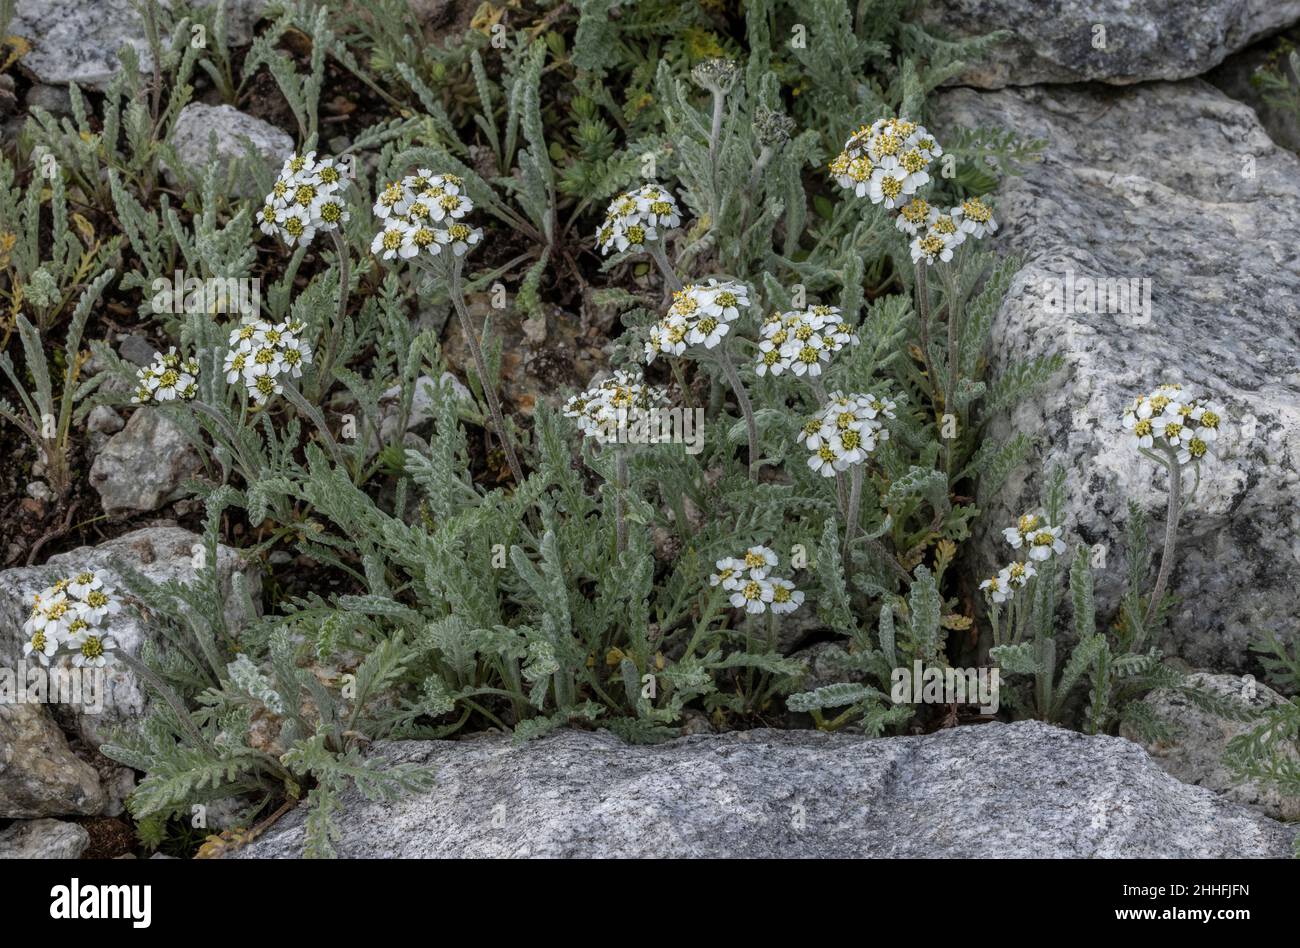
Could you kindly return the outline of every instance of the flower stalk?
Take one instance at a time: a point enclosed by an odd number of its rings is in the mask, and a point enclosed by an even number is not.
[[[1174,451],[1168,444],[1162,444],[1167,459],[1161,461],[1168,471],[1169,479],[1168,499],[1164,541],[1159,569],[1144,619],[1144,627],[1150,629],[1160,607],[1175,559],[1177,528],[1182,506],[1182,468]]]
[[[501,442],[511,471],[517,485],[523,485],[524,474],[505,423],[500,403],[488,372],[477,333],[465,304],[461,281],[462,259],[456,256],[450,265],[449,294],[458,317],[464,338],[472,356],[489,409],[497,435]]]
[[[745,422],[747,435],[749,456],[749,474],[752,481],[757,478],[758,451],[758,438],[756,420],[751,403],[738,371],[725,346],[721,346],[719,353],[719,362],[734,393]]]

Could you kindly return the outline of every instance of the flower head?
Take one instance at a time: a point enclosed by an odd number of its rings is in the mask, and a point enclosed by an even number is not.
[[[303,366],[312,363],[312,347],[300,337],[305,325],[292,319],[276,324],[261,319],[243,320],[229,334],[229,347],[223,365],[227,382],[233,384],[241,379],[249,396],[260,405],[283,391],[282,377],[301,378]]]
[[[348,187],[348,179],[337,166],[333,158],[316,159],[314,151],[305,155],[293,154],[285,161],[278,178],[256,215],[260,230],[271,236],[279,236],[289,246],[310,244],[317,232],[336,230],[351,217],[341,193]]]
[[[591,437],[601,444],[619,441],[619,433],[641,424],[654,410],[667,403],[666,392],[660,387],[646,384],[639,371],[618,370],[610,377],[595,383],[587,390],[569,398],[563,408],[564,416],[576,419],[585,436]]]
[[[859,338],[842,319],[838,308],[833,306],[813,306],[806,310],[775,314],[764,322],[760,330],[761,338],[754,371],[760,376],[769,373],[779,375],[788,370],[797,375],[818,376],[834,354],[847,346],[858,345]]]
[[[1224,424],[1226,416],[1222,405],[1216,402],[1192,398],[1179,384],[1162,384],[1147,395],[1140,395],[1124,410],[1121,420],[1123,427],[1132,433],[1138,447],[1144,449],[1160,447],[1171,451],[1181,465],[1197,463],[1210,454]]]
[[[983,580],[978,586],[993,603],[1001,604],[1011,598],[1012,592],[1009,583],[1003,573],[1000,572],[994,576]]]
[[[179,399],[184,400],[193,399],[197,393],[196,379],[199,373],[199,364],[195,359],[183,359],[173,346],[165,353],[155,352],[153,363],[137,370],[137,388],[132,398],[133,402],[139,404],[152,404]]]
[[[715,58],[701,61],[691,69],[691,79],[701,88],[716,94],[726,94],[736,82],[740,72],[738,64],[734,60],[723,58]]]
[[[605,220],[596,233],[596,243],[602,254],[609,254],[613,250],[621,251],[643,249],[647,243],[660,239],[660,233],[680,226],[681,217],[675,196],[667,188],[650,182],[635,190],[619,195],[610,203]]]
[[[370,251],[384,260],[425,259],[440,256],[446,248],[458,259],[481,241],[483,232],[462,220],[475,208],[466,191],[463,179],[453,174],[435,174],[429,169],[420,169],[415,173],[390,183],[380,192],[372,209],[383,225],[372,240]]]
[[[23,646],[24,657],[33,656],[42,664],[47,665],[59,654],[70,655],[74,665],[100,667],[110,662],[117,643],[107,633],[105,627],[109,619],[121,611],[122,603],[116,591],[107,581],[103,572],[89,570],[59,580],[33,597],[31,612],[22,629],[26,640]]]
[[[991,209],[981,198],[975,197],[966,200],[957,208],[953,208],[953,213],[958,216],[960,229],[964,232],[978,239],[993,233],[999,228],[992,215]]]
[[[1030,559],[1041,561],[1066,552],[1066,546],[1061,537],[1062,527],[1049,524],[1041,514],[1026,514],[1019,517],[1016,524],[1003,530],[1004,537],[1012,548],[1017,549],[1025,548]]]
[[[659,353],[681,356],[688,347],[697,345],[709,350],[717,347],[730,330],[730,324],[739,318],[741,311],[749,307],[748,289],[743,283],[710,279],[707,284],[690,284],[675,292],[673,301],[664,317],[650,329],[645,349],[646,363],[650,364]]]
[[[804,593],[796,589],[795,584],[790,580],[770,575],[772,569],[779,565],[779,558],[771,548],[761,545],[749,547],[740,557],[729,557],[718,560],[716,564],[717,571],[710,576],[710,586],[720,586],[730,594],[729,601],[734,608],[744,608],[748,613],[757,614],[770,610],[775,614],[787,614],[798,608],[804,601]]]
[[[830,477],[866,460],[880,443],[888,439],[888,432],[882,419],[894,417],[895,402],[868,394],[845,395],[834,391],[819,413],[805,425],[800,435],[810,453],[808,463],[810,468],[825,477]]]
[[[930,182],[929,168],[933,160],[943,155],[942,149],[923,127],[905,118],[881,118],[869,126],[860,127],[846,142],[844,148],[830,163],[830,173],[840,186],[889,209],[897,208],[908,203],[909,197]]]

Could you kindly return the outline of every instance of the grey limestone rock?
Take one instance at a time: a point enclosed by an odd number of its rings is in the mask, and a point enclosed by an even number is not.
[[[438,782],[430,791],[384,803],[367,802],[352,790],[341,799],[339,855],[354,857],[1289,857],[1294,830],[1205,790],[1181,783],[1159,769],[1139,746],[1122,738],[1090,737],[1034,722],[953,728],[925,736],[866,739],[818,732],[761,730],[686,737],[656,746],[628,746],[607,732],[564,731],[518,747],[501,735],[460,742],[404,742],[376,745],[375,753],[435,768]],[[296,857],[302,852],[304,812],[287,816],[238,855],[244,858]]]

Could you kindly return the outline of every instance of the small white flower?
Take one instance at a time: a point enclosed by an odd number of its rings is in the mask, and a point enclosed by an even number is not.
[[[730,603],[735,608],[744,608],[748,613],[755,614],[763,613],[774,598],[774,592],[772,584],[765,579],[758,579],[750,577],[734,591],[730,597]]]
[[[48,666],[51,658],[55,655],[59,647],[57,637],[52,634],[48,634],[43,630],[37,630],[32,632],[29,639],[24,643],[23,650],[24,658],[34,655],[41,665]]]
[[[1015,561],[999,572],[999,577],[1005,576],[1006,584],[1011,587],[1022,588],[1026,585],[1029,579],[1037,575],[1036,570],[1032,563]]]
[[[886,156],[873,170],[868,191],[872,203],[881,204],[889,210],[901,205],[917,189],[908,174],[900,165],[897,159],[892,156]]]
[[[406,242],[406,226],[397,220],[393,220],[374,236],[371,246],[371,252],[382,256],[382,259],[392,259],[401,253]]]
[[[953,245],[942,236],[932,230],[928,230],[925,234],[915,237],[910,244],[910,253],[913,264],[923,260],[929,265],[933,265],[936,261],[949,262],[953,256]]]
[[[1028,538],[1035,532],[1046,525],[1044,518],[1037,514],[1024,514],[1018,518],[1017,524],[1003,530],[1004,538],[1015,550],[1028,542]]]
[[[960,226],[962,231],[975,238],[980,239],[997,231],[998,226],[992,215],[991,209],[985,204],[981,198],[971,198],[962,202],[960,206]]]
[[[1066,544],[1060,539],[1061,527],[1045,527],[1030,533],[1026,539],[1029,550],[1028,554],[1031,560],[1044,561],[1049,559],[1054,555],[1060,555],[1066,553]]]
[[[759,344],[759,351],[754,368],[755,374],[761,377],[770,371],[772,375],[779,376],[784,371],[790,368],[790,361],[783,353],[782,348],[770,339],[762,339]]]
[[[983,580],[979,585],[979,589],[995,603],[1001,604],[1011,598],[1012,594],[1009,582],[1003,571],[992,577]]]
[[[441,232],[444,236],[442,242],[449,245],[454,255],[458,257],[462,256],[472,247],[478,244],[482,238],[482,230],[478,228],[471,228],[461,223],[456,223],[451,225],[445,230]]]
[[[718,560],[715,565],[717,571],[709,576],[710,586],[715,587],[720,585],[726,590],[735,590],[744,580],[745,564],[743,560],[731,557]]]
[[[72,664],[76,667],[102,668],[109,664],[113,653],[118,647],[116,640],[111,635],[101,634],[96,630],[89,630],[81,633],[70,643],[75,650],[72,656]]]
[[[89,591],[85,597],[81,599],[79,611],[81,616],[92,626],[101,624],[104,619],[121,611],[121,603],[109,588],[97,588]]]
[[[67,589],[69,594],[75,598],[84,600],[87,594],[92,591],[104,588],[104,573],[101,569],[78,574],[70,580]]]
[[[748,548],[742,559],[745,567],[749,570],[751,578],[760,579],[766,577],[769,570],[777,565],[779,561],[775,552],[769,548],[761,545]]]
[[[769,609],[775,614],[787,614],[796,610],[804,602],[804,593],[796,589],[794,583],[789,580],[781,578],[770,578],[769,582],[772,588],[772,597]]]

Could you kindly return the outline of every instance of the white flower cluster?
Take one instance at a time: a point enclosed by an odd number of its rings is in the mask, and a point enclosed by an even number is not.
[[[707,349],[715,348],[729,331],[731,323],[739,318],[741,310],[749,307],[748,289],[744,284],[730,281],[720,282],[712,279],[706,284],[698,285],[690,284],[675,292],[673,301],[667,313],[651,330],[645,346],[645,358],[648,365],[660,353],[676,356],[681,356],[690,345],[702,345]]]
[[[1224,408],[1218,403],[1189,398],[1179,384],[1163,384],[1148,395],[1138,396],[1122,415],[1123,426],[1134,434],[1138,447],[1148,449],[1158,444],[1167,446],[1175,452],[1179,464],[1198,462],[1207,455],[1218,437],[1225,418]]]
[[[1014,561],[992,577],[984,580],[979,584],[979,588],[993,603],[1000,604],[1012,598],[1015,591],[1024,587],[1032,577],[1037,575],[1035,567],[1029,562]]]
[[[832,355],[846,346],[859,344],[859,338],[843,320],[839,308],[832,306],[813,306],[806,310],[772,314],[761,326],[761,340],[755,366],[755,373],[760,376],[769,372],[776,377],[789,369],[796,375],[819,376],[822,371],[822,363],[830,361]]]
[[[942,211],[929,205],[924,199],[915,198],[900,209],[896,224],[899,230],[912,236],[911,257],[914,263],[924,259],[928,266],[938,261],[947,262],[951,260],[955,249],[969,238],[979,239],[997,230],[997,225],[988,206],[980,198],[970,198],[955,207]]]
[[[230,332],[229,340],[230,348],[225,357],[224,366],[227,382],[231,384],[242,379],[249,395],[257,404],[265,404],[272,396],[283,392],[281,379],[285,376],[297,378],[302,376],[302,366],[312,362],[312,351],[310,345],[299,337],[305,326],[301,323],[290,320],[275,324],[259,319],[243,321]]]
[[[610,378],[594,383],[591,388],[569,398],[563,408],[564,416],[576,419],[585,436],[594,438],[603,444],[616,439],[619,430],[634,427],[642,418],[643,414],[667,403],[666,392],[660,387],[646,384],[640,373],[618,370]]]
[[[370,249],[387,261],[396,258],[409,259],[419,255],[438,256],[446,246],[458,258],[482,240],[482,229],[471,227],[461,220],[474,209],[473,203],[466,193],[463,179],[451,174],[435,174],[426,168],[387,185],[374,204],[374,213],[385,222],[374,238]]]
[[[138,385],[131,402],[138,404],[149,404],[179,399],[188,400],[194,398],[197,392],[196,380],[199,372],[199,365],[195,359],[182,359],[173,345],[167,353],[155,352],[152,364],[137,371]]]
[[[1003,530],[1004,537],[1013,549],[1025,548],[1031,560],[1044,561],[1066,552],[1066,546],[1061,537],[1063,531],[1061,527],[1048,524],[1043,516],[1035,514],[1027,514],[1019,517],[1015,525]]]
[[[811,454],[808,466],[825,477],[831,477],[854,465],[863,463],[880,442],[888,440],[889,434],[882,419],[894,419],[895,402],[885,399],[879,399],[870,394],[845,394],[832,392],[825,406],[802,428],[801,437]]]
[[[43,665],[49,665],[52,658],[60,654],[70,657],[72,665],[78,667],[103,667],[109,663],[117,644],[105,627],[109,618],[121,611],[121,604],[114,589],[105,582],[102,571],[87,571],[70,578],[62,578],[33,597],[33,610],[22,628],[27,640],[23,648],[24,657],[33,656]]]
[[[770,576],[770,570],[780,563],[775,551],[763,546],[755,546],[746,550],[743,556],[720,559],[716,563],[717,572],[710,576],[710,586],[720,586],[730,594],[730,603],[735,608],[743,608],[749,613],[760,614],[769,609],[774,614],[787,614],[797,609],[804,601],[804,593],[796,588],[791,580]]]
[[[316,160],[314,151],[303,155],[293,154],[285,162],[277,180],[257,214],[260,229],[268,235],[281,237],[290,248],[297,243],[304,245],[311,243],[316,233],[334,230],[351,218],[341,194],[349,182],[330,157]]]
[[[1025,587],[1037,574],[1034,562],[1043,562],[1065,553],[1067,548],[1062,538],[1062,527],[1049,525],[1042,514],[1026,514],[1019,517],[1016,524],[1003,530],[1003,536],[1013,549],[1026,551],[1028,561],[1014,561],[980,583],[979,588],[992,603],[1001,604],[1014,598],[1016,591]]]
[[[843,150],[830,164],[830,173],[841,187],[853,191],[857,197],[869,197],[872,203],[893,209],[905,202],[907,198],[930,181],[928,169],[932,161],[942,156],[943,150],[923,126],[897,117],[876,120],[870,127],[863,126],[848,139]]]
[[[594,237],[601,253],[607,255],[613,250],[621,251],[642,249],[646,243],[659,239],[660,233],[680,226],[681,220],[676,198],[667,188],[654,184],[647,184],[637,189],[620,195],[610,203],[605,220]]]

